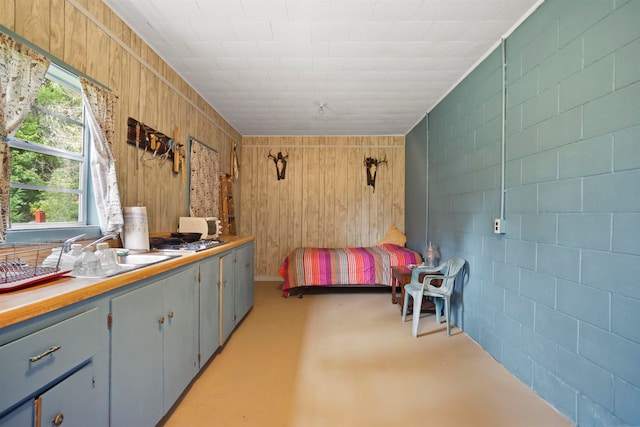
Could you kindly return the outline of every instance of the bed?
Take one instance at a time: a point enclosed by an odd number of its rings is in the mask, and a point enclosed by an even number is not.
[[[292,290],[316,286],[349,286],[353,285],[364,286],[391,286],[393,280],[391,266],[419,265],[421,261],[420,254],[403,246],[392,243],[380,243],[370,247],[318,248],[307,247],[294,249],[284,260],[279,270],[279,274],[285,279],[282,288],[283,296],[288,297]]]

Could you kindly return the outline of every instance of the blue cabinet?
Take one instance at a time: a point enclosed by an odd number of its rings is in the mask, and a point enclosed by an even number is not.
[[[0,427],[33,427],[35,424],[35,406],[33,400],[29,400],[18,407],[12,410],[0,418]]]
[[[237,325],[253,306],[253,241],[232,249],[52,312],[0,330],[0,427],[27,427],[51,425],[55,419],[64,426],[118,427],[123,426],[154,426],[165,416],[199,371],[229,337]]]
[[[111,426],[154,426],[171,407],[198,371],[197,355],[198,345],[197,265],[193,265],[174,274],[149,282],[121,295],[112,298],[111,305],[112,320],[111,341]]]
[[[219,317],[220,309],[220,291],[219,287],[220,275],[220,261],[218,256],[214,256],[203,261],[199,264],[199,304],[200,326],[199,331],[200,353],[200,367],[204,366],[213,355],[220,345],[220,321]]]
[[[100,424],[102,420],[95,420],[96,414],[92,397],[94,393],[93,382],[93,367],[89,363],[57,385],[40,395],[35,401],[37,427],[46,427],[54,425],[61,425],[65,427],[84,427]]]
[[[253,306],[254,300],[254,248],[253,241],[236,249],[235,291],[235,324],[237,325],[246,315]]]
[[[197,373],[199,369],[198,356],[199,329],[198,302],[198,265],[191,265],[183,272],[167,279],[164,291],[164,304],[166,316],[166,321],[164,327],[164,345],[163,349],[164,359],[164,413],[170,409]]]
[[[0,342],[4,342],[0,349],[0,426],[7,427],[50,425],[53,419],[64,420],[64,426],[108,426],[108,341],[106,301],[75,305],[51,314],[39,317],[0,331]]]
[[[223,345],[238,324],[246,315],[253,305],[254,301],[254,247],[253,242],[249,242],[225,254],[220,258],[221,280],[221,345]]]
[[[230,251],[220,257],[220,285],[221,313],[220,317],[221,327],[221,336],[220,345],[223,345],[229,337],[235,326],[235,251]]]

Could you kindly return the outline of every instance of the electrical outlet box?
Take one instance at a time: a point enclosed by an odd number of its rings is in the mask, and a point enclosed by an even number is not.
[[[494,234],[505,234],[505,221],[504,219],[496,218],[498,219],[494,219]]]

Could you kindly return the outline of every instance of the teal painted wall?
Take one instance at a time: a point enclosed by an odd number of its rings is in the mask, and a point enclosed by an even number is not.
[[[506,235],[493,235],[493,219],[500,215],[501,137],[501,57],[499,47],[429,113],[428,239],[440,244],[444,257],[459,255],[470,261],[470,276],[455,305],[455,321],[474,340],[529,387],[579,426],[640,425],[640,210],[640,0],[548,0],[506,39],[507,77],[506,144]],[[407,183],[415,171],[407,168]]]
[[[427,223],[427,184],[428,180],[427,173],[427,127],[426,116],[405,136],[405,168],[413,172],[405,178],[405,233],[407,237],[406,246],[423,254],[426,247]]]

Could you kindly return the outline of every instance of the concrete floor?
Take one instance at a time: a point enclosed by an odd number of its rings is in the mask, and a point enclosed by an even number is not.
[[[283,299],[276,282],[257,282],[255,288],[255,306],[224,346],[203,371],[164,422],[167,427],[224,426],[297,427],[354,426],[475,426],[569,426],[573,424],[536,395],[456,327],[449,338],[446,333],[446,324],[436,325],[434,316],[426,313],[421,320],[418,339],[411,337],[411,322],[402,323],[398,305],[391,305],[389,292],[369,291],[320,293]]]

